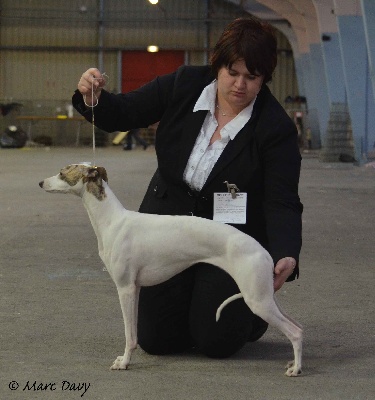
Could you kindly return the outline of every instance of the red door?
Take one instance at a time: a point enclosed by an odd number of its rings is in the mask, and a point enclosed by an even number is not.
[[[122,54],[122,92],[128,92],[137,88],[157,77],[157,76],[173,72],[180,66],[184,64],[184,51],[165,51],[167,50],[154,53],[150,53],[146,51],[124,51]]]

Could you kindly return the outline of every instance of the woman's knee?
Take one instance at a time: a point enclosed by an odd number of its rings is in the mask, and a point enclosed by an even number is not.
[[[158,355],[178,353],[186,350],[191,343],[189,331],[189,312],[191,297],[191,289],[193,282],[193,277],[192,273],[188,271],[184,272],[161,284],[150,287],[143,287],[140,293],[138,317],[138,342],[141,348],[149,354]]]
[[[223,358],[230,357],[242,348],[246,342],[252,328],[252,313],[243,300],[238,300],[227,305],[224,309],[218,322],[216,322],[215,316],[218,307],[223,301],[239,291],[237,284],[234,281],[227,273],[215,267],[207,265],[202,265],[196,272],[196,282],[192,298],[192,305],[190,311],[190,333],[199,351],[209,357],[216,358]]]
[[[237,339],[229,342],[228,341],[216,340],[214,338],[210,338],[210,339],[203,342],[197,344],[197,349],[198,347],[199,352],[210,358],[219,358],[217,359],[227,358],[232,356],[242,349],[246,343],[245,339],[241,340]]]
[[[157,336],[158,335],[148,335],[146,336],[140,336],[138,342],[140,347],[147,353],[151,355],[164,355],[181,353],[187,351],[191,346],[191,341],[190,336],[169,338]]]
[[[203,354],[211,358],[226,358],[231,356],[238,352],[246,343],[252,328],[251,319],[230,319],[222,318],[224,320],[205,325],[194,325],[190,327],[193,340],[198,350]]]

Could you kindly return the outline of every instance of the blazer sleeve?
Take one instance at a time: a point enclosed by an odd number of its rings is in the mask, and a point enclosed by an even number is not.
[[[98,104],[94,107],[95,121],[95,125],[101,129],[108,132],[119,131],[126,131],[132,129],[146,127],[160,120],[165,110],[172,95],[175,78],[176,73],[160,76],[136,90],[122,94],[112,94],[103,89]],[[76,110],[90,122],[92,119],[92,109],[85,106],[84,100],[80,92],[76,90],[72,98],[72,103]]]
[[[264,203],[263,203],[269,247],[269,251],[275,263],[281,258],[291,256],[297,260],[297,266],[294,273],[288,280],[293,280],[299,273],[298,264],[302,241],[302,217],[303,207],[298,194],[298,188],[301,164],[301,157],[298,146],[297,137],[297,131],[294,123],[283,111],[278,118],[273,118],[271,112],[267,127],[261,128],[260,151],[264,177]]]

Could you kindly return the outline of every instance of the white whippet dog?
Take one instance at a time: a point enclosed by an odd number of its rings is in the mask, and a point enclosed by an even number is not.
[[[281,330],[292,342],[295,360],[287,364],[286,376],[296,376],[301,373],[302,351],[302,328],[279,309],[274,297],[273,277],[274,263],[268,252],[253,238],[228,225],[201,218],[189,216],[166,216],[146,214],[126,210],[108,186],[106,170],[102,167],[93,167],[86,164],[75,164],[63,168],[59,174],[44,180],[38,184],[48,192],[59,193],[72,193],[82,198],[98,240],[99,254],[117,288],[124,320],[126,345],[124,355],[117,358],[110,369],[127,369],[133,351],[137,346],[137,324],[138,302],[140,287],[153,285],[163,282],[194,264],[201,262],[212,264],[223,269],[236,281],[241,293],[233,296],[222,303],[215,318],[219,319],[221,310],[230,302],[242,297],[251,310],[271,325]]]

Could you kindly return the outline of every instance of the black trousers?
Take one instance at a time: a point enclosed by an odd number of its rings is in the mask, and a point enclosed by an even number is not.
[[[225,307],[218,322],[216,322],[216,311],[220,304],[229,297],[240,292],[237,285],[227,272],[208,264],[197,264],[159,285],[141,288],[139,306],[138,341],[142,349],[150,354],[158,355],[179,353],[196,346],[200,352],[210,357],[217,358],[229,357],[241,349],[251,336],[253,331],[259,330],[259,323],[264,326],[265,322],[255,315],[251,311],[242,299],[234,301]]]

